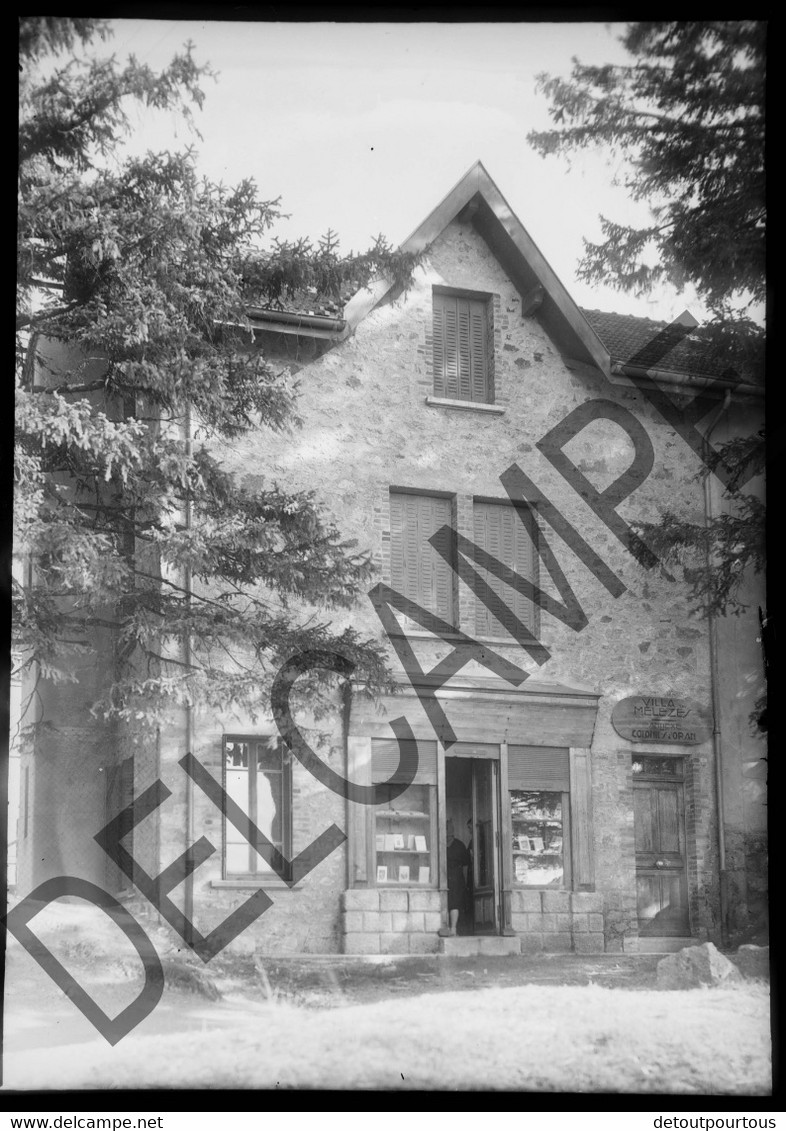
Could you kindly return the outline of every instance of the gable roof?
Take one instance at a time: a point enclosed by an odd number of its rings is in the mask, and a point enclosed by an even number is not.
[[[480,161],[476,162],[400,247],[403,252],[423,253],[455,219],[470,220],[521,294],[523,312],[534,314],[571,368],[590,367],[615,383],[626,378],[618,376],[621,368],[633,361],[636,372],[647,374],[649,348],[652,352],[650,363],[663,378],[702,384],[728,376],[729,366],[715,347],[672,324],[641,317],[579,309]],[[254,308],[249,315],[276,332],[325,338],[337,343],[349,336],[363,319],[385,298],[395,285],[391,279],[381,279],[370,287],[357,292],[345,305],[342,318],[335,312],[279,312]],[[675,344],[664,357],[660,343],[670,327],[674,328]],[[756,385],[739,385],[737,389],[757,393]],[[697,325],[688,315],[677,321]]]
[[[609,377],[610,371],[610,355],[507,202],[481,162],[477,161],[401,246],[402,251],[419,253],[427,249],[457,216],[469,219],[488,245],[520,293],[525,304],[537,305],[537,318],[566,357],[598,367]],[[393,287],[389,280],[381,280],[375,286],[354,296],[343,310],[350,333]]]

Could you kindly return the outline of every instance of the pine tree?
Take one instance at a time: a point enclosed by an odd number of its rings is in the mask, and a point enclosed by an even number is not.
[[[634,59],[629,65],[586,66],[575,60],[570,80],[540,74],[538,87],[549,99],[554,129],[530,133],[528,140],[544,156],[595,146],[625,161],[624,186],[633,199],[648,204],[652,221],[636,228],[601,216],[603,242],[586,242],[578,277],[644,295],[663,282],[681,289],[690,282],[710,311],[710,319],[696,334],[742,380],[759,379],[763,368],[764,330],[751,316],[751,308],[766,299],[765,254],[764,100],[766,24],[758,21],[710,22],[646,22],[629,24],[620,40]],[[758,496],[741,491],[749,472],[765,472],[764,434],[760,433],[719,445],[714,459],[733,471],[726,492],[732,507],[704,524],[688,523],[667,510],[656,523],[640,523],[634,528],[662,562],[681,565],[697,608],[708,614],[741,613],[745,608],[738,595],[746,571],[762,572],[765,561],[765,508]],[[763,719],[763,699],[754,715]]]
[[[129,132],[129,110],[133,102],[190,116],[204,102],[201,84],[211,71],[195,63],[189,46],[158,74],[137,60],[91,59],[80,49],[108,36],[108,25],[92,19],[24,18],[20,26],[21,97],[19,183],[17,348],[16,547],[30,565],[25,584],[14,582],[14,646],[21,666],[51,681],[73,680],[74,660],[94,648],[97,633],[111,639],[117,660],[109,691],[95,708],[115,720],[154,721],[164,704],[199,697],[202,703],[260,705],[278,666],[295,652],[316,648],[340,651],[374,687],[387,685],[381,646],[330,626],[330,611],[350,608],[370,575],[369,559],[322,513],[314,495],[272,481],[251,491],[221,468],[214,445],[251,429],[296,428],[296,381],[247,348],[248,306],[280,307],[306,293],[329,310],[383,270],[405,285],[415,262],[380,239],[364,255],[341,256],[332,231],[322,242],[269,243],[280,202],[261,199],[251,179],[229,189],[198,177],[193,151],[125,157],[118,140]]]

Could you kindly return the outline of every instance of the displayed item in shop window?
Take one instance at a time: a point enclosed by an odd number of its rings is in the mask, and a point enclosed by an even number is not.
[[[428,851],[426,836],[420,835],[416,835],[414,838],[415,842],[414,847],[418,852],[424,853]]]
[[[385,836],[381,834],[376,834],[376,852],[384,852],[386,847],[385,842]]]
[[[385,838],[385,851],[390,852],[395,851],[395,837],[391,834],[386,834],[384,840]]]
[[[377,882],[382,883],[387,882],[388,878],[388,870],[387,866],[381,865],[377,865]]]
[[[403,850],[405,847],[404,835],[400,834],[395,834],[393,838],[394,843],[392,848],[395,850]]]
[[[414,834],[408,834],[406,837],[406,847],[408,851],[414,851],[416,846],[415,843],[415,838]]]
[[[418,871],[418,882],[422,884],[428,884],[430,881],[430,867],[426,866],[421,866]]]
[[[404,883],[409,882],[410,876],[410,869],[408,865],[399,865],[398,872],[398,881]]]

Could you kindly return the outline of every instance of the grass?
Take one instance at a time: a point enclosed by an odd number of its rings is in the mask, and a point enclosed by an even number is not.
[[[531,1092],[691,1094],[756,1096],[770,1094],[769,998],[766,985],[748,983],[733,987],[675,992],[611,989],[595,986],[526,986],[443,993],[314,1011],[272,1001],[250,1021],[222,1031],[203,1020],[203,1031],[152,1036],[131,1035],[113,1049],[99,1040],[56,1048],[44,1056],[42,1050],[6,1055],[7,1088],[110,1088],[171,1087],[488,1090],[509,1089]]]

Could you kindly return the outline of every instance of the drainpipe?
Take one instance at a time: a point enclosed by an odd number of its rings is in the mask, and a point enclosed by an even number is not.
[[[190,565],[186,565],[184,573],[184,582],[186,609],[186,630],[184,640],[184,661],[189,671],[192,658],[190,623],[192,585],[192,571]],[[190,947],[194,942],[193,934],[194,876],[192,871],[186,874],[184,892],[184,911],[187,936],[185,940]],[[185,793],[186,821],[185,838],[186,851],[190,848],[194,842],[194,784],[190,776],[186,774]],[[193,754],[193,709],[189,693],[185,706],[185,744],[187,754]],[[186,454],[189,462],[192,455],[192,427],[190,401],[186,408]],[[192,523],[192,509],[190,487],[186,493],[184,523],[186,531],[190,531]]]
[[[728,890],[726,864],[724,797],[720,716],[720,697],[716,616],[707,603],[713,724],[712,740],[716,782],[716,795],[718,827],[720,919],[722,945],[726,946],[728,942]],[[706,473],[704,481],[704,514],[705,528],[709,528],[713,516],[710,473]],[[704,436],[708,443],[715,428],[729,405],[731,398],[731,389],[727,389],[723,403]],[[706,561],[708,573],[713,567],[713,556],[709,544],[706,551]]]

